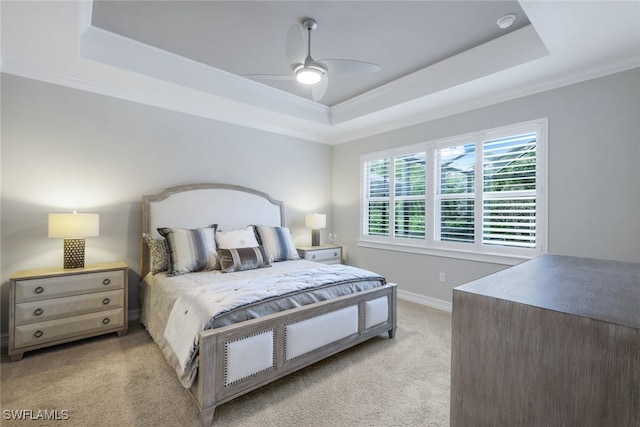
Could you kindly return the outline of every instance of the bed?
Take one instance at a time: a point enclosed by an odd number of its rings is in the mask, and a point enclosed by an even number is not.
[[[397,287],[377,274],[349,266],[320,264],[297,258],[284,217],[284,205],[262,192],[244,187],[226,184],[195,184],[169,188],[158,194],[142,197],[141,292],[141,321],[196,402],[203,426],[211,426],[216,406],[362,342],[383,334],[393,339],[397,326],[396,321]],[[216,238],[216,259],[204,259],[194,271],[188,264],[173,262],[180,258],[177,251],[185,229],[193,239],[208,243],[212,232]],[[169,253],[167,266],[159,265],[158,247],[164,247]],[[248,229],[254,233],[259,246],[244,242]]]

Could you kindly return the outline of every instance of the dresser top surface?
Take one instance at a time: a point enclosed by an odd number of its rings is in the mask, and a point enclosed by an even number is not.
[[[575,315],[640,329],[640,264],[555,255],[545,255],[455,288],[454,292],[466,292]]]
[[[26,278],[42,277],[89,273],[119,269],[124,269],[128,268],[127,264],[123,262],[111,262],[105,263],[88,265],[83,268],[69,269],[64,269],[60,267],[42,268],[38,269],[17,271],[9,279],[16,280]]]
[[[297,246],[296,249],[300,250],[309,251],[316,250],[320,250],[341,249],[341,246],[333,245],[322,245],[318,246]]]

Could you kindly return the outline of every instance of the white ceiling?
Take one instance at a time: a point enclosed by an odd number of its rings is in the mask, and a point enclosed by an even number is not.
[[[330,144],[339,143],[640,66],[640,1],[572,1],[468,2],[394,1],[242,2],[116,2],[66,1],[23,2],[2,0],[0,12],[2,20],[2,72],[17,75],[205,117]],[[244,74],[288,72],[284,46],[288,25],[304,16],[312,16],[320,22],[313,36],[313,57],[338,57],[376,62],[384,68],[377,80],[348,77],[331,79],[331,90],[321,104],[311,101],[293,85],[276,88],[240,76]],[[515,30],[503,34],[494,23],[503,12],[516,12],[520,19]]]

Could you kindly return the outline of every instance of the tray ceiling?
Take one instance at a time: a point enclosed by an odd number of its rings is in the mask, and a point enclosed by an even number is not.
[[[306,17],[313,17],[319,24],[312,34],[312,53],[314,58],[342,58],[372,62],[381,66],[381,72],[360,74],[329,74],[329,88],[320,103],[332,106],[490,41],[530,24],[517,1],[304,1],[172,1],[96,1],[93,6],[92,25],[111,32],[239,76],[250,78],[257,74],[292,76],[285,52],[287,30],[293,24],[299,24]],[[302,97],[310,98],[310,88],[291,80],[253,79],[259,82]],[[508,13],[516,16],[513,26],[503,29],[498,27],[497,20]]]
[[[91,2],[93,1],[3,1],[1,5],[2,72],[190,114],[313,141],[338,144],[640,66],[640,1],[443,1],[318,1],[314,2],[124,1]],[[287,27],[309,15],[320,23],[313,37],[312,51],[315,58],[326,57],[356,59],[379,63],[383,71],[373,76],[341,76],[331,80],[330,90],[321,103],[313,101],[292,82],[265,84],[245,77],[246,73],[288,73],[285,51]],[[504,32],[495,23],[504,13],[516,13],[516,24]]]

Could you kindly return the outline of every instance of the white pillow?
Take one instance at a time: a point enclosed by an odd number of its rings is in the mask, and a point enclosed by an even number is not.
[[[253,247],[259,246],[258,242],[256,238],[253,226],[248,226],[244,228],[236,230],[224,231],[218,230],[216,233],[216,241],[218,249],[229,249]]]

